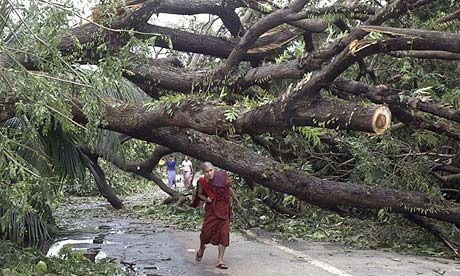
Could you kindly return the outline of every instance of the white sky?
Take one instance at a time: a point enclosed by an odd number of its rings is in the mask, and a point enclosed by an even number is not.
[[[184,15],[168,14],[162,13],[160,14],[155,14],[150,18],[149,23],[153,25],[161,26],[166,27],[178,27],[183,26],[187,22],[194,18],[198,22],[202,25],[209,21],[209,14]],[[81,16],[85,18],[91,16],[91,7],[94,7],[98,1],[96,0],[72,0],[75,7],[76,7],[82,10]],[[212,27],[217,29],[221,25],[217,21]],[[59,0],[55,2],[65,2]]]

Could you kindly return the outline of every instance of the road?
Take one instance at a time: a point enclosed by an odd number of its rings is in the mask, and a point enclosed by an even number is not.
[[[204,276],[224,275],[233,276],[278,276],[282,275],[341,276],[389,275],[393,276],[428,275],[460,276],[460,263],[450,259],[403,255],[391,251],[373,250],[357,250],[331,243],[305,241],[301,240],[290,242],[276,241],[269,233],[253,230],[240,233],[231,232],[231,243],[225,255],[225,262],[231,268],[224,270],[215,268],[217,250],[216,246],[208,246],[202,261],[198,263],[194,259],[199,240],[199,232],[183,231],[170,226],[141,217],[133,217],[129,214],[121,215],[100,198],[87,203],[70,202],[59,211],[66,216],[61,225],[67,230],[60,241],[51,248],[49,254],[55,254],[64,243],[70,243],[77,249],[96,252],[96,259],[109,258],[122,265],[132,275],[158,275],[167,276],[171,275]],[[145,196],[139,198],[145,201]]]

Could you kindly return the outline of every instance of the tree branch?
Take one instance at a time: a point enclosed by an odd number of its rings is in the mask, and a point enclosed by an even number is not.
[[[398,58],[411,57],[421,59],[432,59],[451,60],[460,60],[460,54],[456,53],[453,53],[445,51],[428,51],[430,50],[422,51],[415,51],[411,50],[413,51],[408,51],[388,52],[387,54],[394,57]]]
[[[432,224],[431,224],[420,216],[419,215],[411,214],[406,214],[405,218],[423,228],[433,235],[440,241],[456,254],[459,257],[460,243],[455,242],[451,241],[438,229]]]
[[[235,47],[229,55],[225,64],[221,65],[217,71],[215,75],[221,78],[228,73],[230,69],[238,64],[242,59],[253,43],[263,34],[267,31],[285,22],[288,15],[295,13],[302,9],[304,5],[309,1],[306,0],[293,0],[287,7],[283,9],[278,10],[266,16],[260,20],[255,23],[244,35],[240,41]]]
[[[400,91],[394,90],[383,85],[374,86],[370,86],[363,83],[343,78],[339,78],[334,83],[332,87],[341,91],[358,96],[364,96],[376,103],[383,104],[387,104],[391,106],[399,106],[402,108],[409,108],[422,111],[428,113],[450,120],[460,123],[460,110],[455,110],[445,105],[431,102],[425,98],[412,97],[401,95]]]
[[[429,198],[421,192],[406,192],[366,186],[350,183],[346,183],[322,180],[288,168],[282,164],[258,155],[240,145],[235,144],[216,137],[203,134],[193,131],[189,131],[172,128],[163,128],[147,135],[143,133],[141,138],[137,129],[125,129],[122,125],[120,129],[114,124],[107,127],[117,131],[123,131],[133,136],[166,146],[201,160],[212,160],[215,165],[245,177],[273,190],[294,195],[307,202],[322,207],[351,206],[369,208],[391,208],[393,212],[407,213],[411,210],[415,213],[441,220],[456,223],[460,222],[460,209],[458,205],[439,199]]]
[[[459,9],[455,11],[454,12],[447,15],[435,21],[436,24],[440,24],[448,22],[453,20],[460,19],[460,9]]]

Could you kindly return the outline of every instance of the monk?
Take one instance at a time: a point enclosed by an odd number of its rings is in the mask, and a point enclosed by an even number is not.
[[[234,191],[230,186],[230,179],[225,171],[215,171],[211,162],[204,162],[202,166],[202,171],[204,175],[198,180],[196,196],[192,204],[193,207],[198,207],[200,200],[205,202],[205,214],[200,237],[200,247],[196,254],[196,260],[201,261],[207,244],[210,243],[218,246],[218,255],[216,267],[222,269],[228,269],[223,260],[226,247],[229,246],[230,222],[230,216],[231,208],[230,197],[237,205],[238,209],[241,209],[241,205]]]

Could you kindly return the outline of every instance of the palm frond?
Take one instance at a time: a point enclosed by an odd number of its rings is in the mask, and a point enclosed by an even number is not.
[[[103,158],[110,162],[115,160],[121,157],[122,160],[118,160],[123,163],[125,160],[122,149],[122,146],[119,137],[119,133],[113,131],[101,129],[97,129],[96,134],[96,146],[100,154],[102,154]]]
[[[63,130],[59,123],[55,127],[42,136],[43,142],[46,146],[46,151],[49,155],[53,168],[55,172],[61,180],[66,178],[71,179],[84,179],[85,173],[85,167],[80,155],[77,138],[74,134]]]
[[[47,240],[51,238],[49,233],[47,229],[46,223],[37,215],[31,212],[26,212],[22,213],[17,210],[15,211],[10,209],[0,208],[0,237],[5,240],[7,239],[12,241],[19,242],[25,242],[23,241],[33,242],[41,240]]]
[[[121,78],[120,82],[116,86],[115,88],[100,89],[101,94],[106,96],[110,98],[117,99],[126,102],[137,104],[141,104],[150,98],[144,91],[125,78]]]
[[[0,123],[0,126],[3,127],[13,129],[17,129],[23,133],[27,131],[28,136],[21,135],[20,137],[16,136],[16,139],[9,140],[15,145],[10,149],[15,151],[15,156],[19,156],[21,159],[21,163],[26,163],[30,165],[36,169],[40,175],[49,175],[52,173],[50,169],[50,161],[48,156],[46,152],[46,148],[39,134],[32,128],[27,128],[26,124],[20,117],[14,117],[4,122]]]
[[[22,120],[18,117],[14,117],[0,123],[0,126],[5,127],[7,127],[16,128],[25,126]]]

